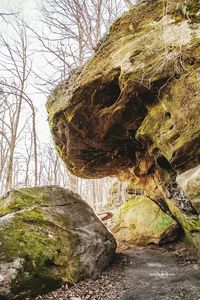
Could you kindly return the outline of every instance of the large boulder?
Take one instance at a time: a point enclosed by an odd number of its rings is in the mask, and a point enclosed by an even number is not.
[[[59,153],[72,173],[85,178],[93,178],[116,174],[136,164],[138,159],[138,151],[144,156],[145,148],[149,146],[149,152],[154,157],[155,149],[169,161],[170,161],[176,170],[183,171],[198,163],[199,153],[198,141],[199,135],[199,92],[200,88],[199,61],[200,42],[199,11],[200,5],[198,0],[179,1],[179,7],[176,0],[170,0],[167,12],[163,16],[163,0],[142,3],[134,7],[113,24],[96,53],[82,70],[76,70],[68,79],[57,86],[49,98],[47,105],[51,130]],[[149,162],[142,171],[146,173],[153,163]],[[184,6],[185,14],[181,11]]]
[[[75,71],[69,78],[58,85],[50,96],[47,105],[50,126],[57,150],[71,172],[76,175],[85,178],[95,178],[113,175],[136,182],[146,189],[146,194],[156,202],[165,202],[162,206],[169,210],[167,200],[171,201],[180,212],[173,217],[184,215],[195,217],[197,212],[189,198],[177,183],[176,176],[199,165],[200,157],[199,141],[200,137],[200,24],[200,0],[170,0],[165,3],[161,0],[155,1],[144,1],[127,12],[112,25],[108,34],[104,37],[99,45],[96,53],[83,68]],[[199,236],[199,226],[192,229],[197,231]]]
[[[157,244],[161,244],[166,242],[170,242],[175,240],[179,231],[179,227],[172,217],[163,212],[160,207],[148,198],[144,196],[138,196],[131,199],[121,208],[119,213],[113,222],[112,231],[115,237],[118,241],[125,242],[132,244],[143,245],[147,245],[152,243]]]
[[[76,194],[68,190],[55,186],[46,186],[27,189],[13,190],[0,199],[0,298],[4,299],[22,299],[28,296],[35,296],[56,288],[65,283],[72,284],[86,277],[96,277],[110,262],[115,251],[116,245],[115,241],[112,235],[101,222],[89,205]]]

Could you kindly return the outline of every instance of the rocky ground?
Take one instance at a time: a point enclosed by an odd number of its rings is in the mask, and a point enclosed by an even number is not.
[[[180,243],[175,245],[171,245],[166,248],[150,247],[146,248],[138,247],[130,247],[124,246],[120,247],[112,265],[96,280],[85,280],[70,288],[65,286],[58,290],[49,294],[37,297],[36,299],[49,300],[62,300],[66,299],[73,300],[85,300],[89,299],[93,300],[102,299],[106,300],[110,299],[114,300],[118,299],[125,300],[177,300],[181,299],[188,300],[200,300],[200,262],[193,253],[185,249],[183,245]]]

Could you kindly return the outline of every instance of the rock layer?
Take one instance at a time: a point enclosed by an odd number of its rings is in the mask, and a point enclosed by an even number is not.
[[[65,283],[74,283],[86,277],[96,277],[109,263],[114,253],[116,246],[115,240],[95,214],[91,207],[76,194],[68,190],[54,186],[15,190],[10,192],[2,199],[0,199],[0,239],[1,243],[0,260],[0,298],[5,296],[5,299],[22,299],[28,296],[35,296],[56,288]]]

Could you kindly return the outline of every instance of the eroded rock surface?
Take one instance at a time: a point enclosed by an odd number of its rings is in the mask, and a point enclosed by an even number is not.
[[[74,283],[86,277],[95,277],[108,265],[115,251],[116,245],[114,238],[95,214],[91,207],[76,194],[68,190],[54,186],[15,190],[8,193],[4,198],[0,199],[0,298],[4,299],[23,299],[28,296],[35,296],[53,289],[57,288],[65,283]]]
[[[136,159],[135,153],[142,146],[148,146],[147,142],[151,144],[151,153],[155,148],[167,158],[177,170],[184,170],[197,163],[197,140],[199,136],[198,108],[199,98],[199,43],[200,33],[199,24],[197,24],[199,4],[195,1],[186,1],[189,3],[196,2],[196,8],[192,10],[192,4],[188,5],[188,12],[198,13],[196,19],[190,20],[176,16],[180,13],[176,10],[175,1],[170,1],[169,14],[162,17],[163,1],[157,1],[153,4],[145,3],[134,8],[115,23],[111,28],[107,39],[95,55],[83,69],[79,75],[75,73],[69,80],[60,84],[55,90],[49,100],[47,105],[50,123],[55,142],[62,156],[68,167],[74,174],[84,177],[99,177],[113,174],[134,164]],[[135,138],[137,132],[137,139],[144,139],[140,146]],[[191,151],[196,154],[191,156]]]
[[[152,243],[157,244],[161,244],[167,242],[173,241],[177,238],[179,226],[177,224],[172,218],[161,210],[160,207],[148,198],[144,196],[138,196],[134,198],[129,200],[120,210],[118,215],[113,222],[112,231],[115,237],[118,241],[125,242],[131,244],[143,245],[147,245]]]
[[[188,196],[176,182],[177,175],[197,166],[200,160],[199,144],[200,138],[200,124],[199,119],[200,107],[200,4],[198,0],[177,1],[173,0],[167,1],[167,7],[163,6],[162,0],[144,2],[134,7],[113,24],[108,35],[94,55],[82,70],[78,70],[67,80],[58,85],[49,98],[47,105],[50,126],[57,149],[68,168],[73,174],[85,178],[94,178],[115,175],[119,176],[123,179],[129,179],[144,187],[148,195],[169,211],[167,200],[172,201],[182,215],[197,216],[197,212],[193,206]],[[198,231],[199,226],[192,229]]]

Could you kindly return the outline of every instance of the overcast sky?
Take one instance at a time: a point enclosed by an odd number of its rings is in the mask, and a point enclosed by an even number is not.
[[[38,22],[38,13],[37,9],[39,5],[39,0],[0,0],[0,12],[3,13],[15,12],[19,11],[22,16],[23,16],[25,20],[27,20],[30,25],[34,24],[34,28],[39,26]],[[45,107],[46,97],[40,94],[35,94],[36,90],[34,91],[32,87],[30,85],[28,88],[29,94],[32,94],[31,97],[34,101],[36,108],[37,106],[38,112],[38,121],[40,125],[38,126],[39,130],[40,139],[45,143],[49,142],[50,138],[50,133],[47,121],[47,115]],[[34,59],[34,68],[36,69],[41,67],[42,66],[43,68],[44,61],[41,61],[41,58],[37,55]],[[31,41],[34,45],[35,40]],[[1,25],[3,25],[3,23],[0,25],[1,31],[2,29]],[[13,20],[12,18],[9,19]]]
[[[20,8],[21,10],[22,8],[24,12],[29,12],[29,11],[33,12],[33,11],[37,6],[38,1],[36,0],[0,0],[0,5],[1,11],[6,12],[10,11],[11,10],[16,10]]]
[[[15,12],[19,12],[29,24],[35,29],[39,28],[40,31],[42,26],[39,20],[39,13],[37,9],[42,0],[0,0],[0,12],[3,13]],[[31,94],[31,98],[34,99],[35,106],[37,107],[39,112],[38,117],[39,127],[40,132],[38,132],[42,141],[46,143],[50,140],[50,134],[48,125],[47,120],[47,115],[45,107],[46,98],[42,95],[38,94],[33,94],[33,89],[30,85],[28,88]],[[49,70],[48,65],[42,59],[38,53],[34,58],[33,64],[35,69],[41,69],[41,71],[47,74]],[[31,43],[31,47],[41,47],[37,45],[33,44],[36,42],[32,38]],[[0,30],[5,33],[5,29],[0,25]],[[13,17],[9,17],[8,20],[13,20]],[[11,35],[12,37],[12,32]]]

